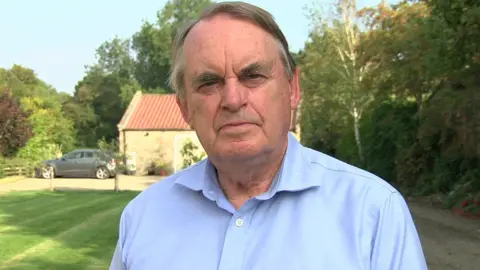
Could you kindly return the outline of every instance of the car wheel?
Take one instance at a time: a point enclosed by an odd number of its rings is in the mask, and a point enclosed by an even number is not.
[[[54,178],[55,176],[55,170],[53,166],[49,165],[44,167],[41,169],[41,176],[46,179]]]
[[[97,179],[105,179],[109,177],[109,173],[107,168],[105,167],[98,167],[96,170],[95,175]]]

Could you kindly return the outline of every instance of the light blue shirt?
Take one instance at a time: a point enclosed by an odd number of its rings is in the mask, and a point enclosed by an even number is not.
[[[386,182],[367,172],[301,145],[290,133],[283,163],[273,183],[267,192],[251,199],[237,210],[227,201],[217,183],[215,171],[209,160],[204,160],[147,188],[127,205],[121,216],[118,243],[110,266],[110,270],[155,270],[159,269],[172,270],[338,270],[422,270],[427,268],[419,238],[409,210],[402,195]]]

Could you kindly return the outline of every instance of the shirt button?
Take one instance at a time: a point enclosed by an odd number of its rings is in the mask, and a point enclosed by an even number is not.
[[[235,223],[237,227],[242,227],[244,223],[244,221],[240,218],[238,218]]]

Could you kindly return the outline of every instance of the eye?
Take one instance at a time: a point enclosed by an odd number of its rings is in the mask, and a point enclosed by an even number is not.
[[[214,81],[209,81],[211,82],[207,82],[201,85],[199,88],[205,87],[212,86],[217,83]]]
[[[256,88],[261,86],[267,79],[267,77],[261,74],[257,73],[246,73],[248,74],[244,74],[240,79],[241,80],[243,85],[249,88]]]
[[[264,78],[264,76],[260,74],[253,73],[251,74],[247,74],[245,75],[245,79],[255,79]]]
[[[208,88],[217,84],[218,82],[218,80],[207,80],[209,81],[205,81],[198,87],[198,91],[199,90],[203,88]]]

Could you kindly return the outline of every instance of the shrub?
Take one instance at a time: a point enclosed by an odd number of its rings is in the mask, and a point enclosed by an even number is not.
[[[206,153],[195,144],[193,143],[191,139],[186,139],[185,144],[184,142],[183,146],[180,151],[181,155],[182,155],[183,163],[182,169],[186,168],[198,162],[204,158],[205,156],[206,158]]]

